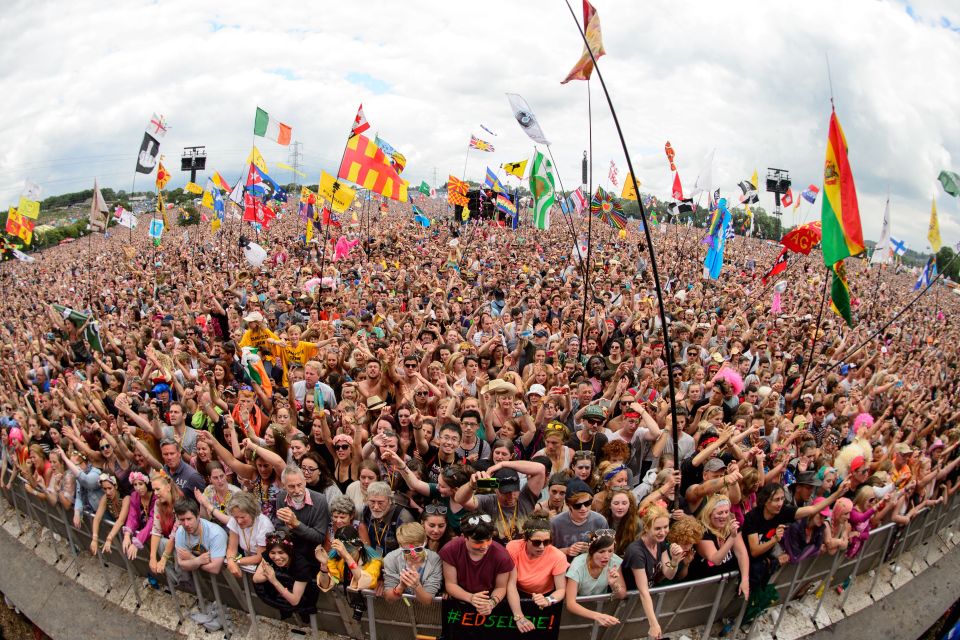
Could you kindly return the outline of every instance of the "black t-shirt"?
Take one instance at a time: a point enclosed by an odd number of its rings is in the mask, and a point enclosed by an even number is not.
[[[781,525],[789,525],[795,521],[797,508],[790,505],[784,504],[779,513],[770,519],[765,518],[763,508],[758,506],[746,514],[742,529],[745,540],[752,534],[759,534],[760,542],[765,543],[775,537],[777,527]],[[770,551],[776,549],[775,544]]]
[[[710,562],[698,552],[695,556],[688,571],[687,579],[692,580],[717,575],[728,572],[738,570],[738,563],[732,547],[727,553],[720,564],[714,564]],[[711,531],[705,530],[702,540],[712,542],[718,549],[723,545]]]
[[[608,443],[608,439],[606,435],[601,433],[595,434],[592,439],[587,442],[581,440],[576,433],[571,435],[565,445],[575,450],[587,450],[595,453],[595,459],[600,459],[603,447]]]
[[[665,541],[658,544],[656,558],[651,554],[642,540],[638,539],[627,547],[621,567],[621,572],[623,576],[628,590],[635,590],[637,586],[633,569],[643,569],[647,575],[648,586],[652,588],[656,583],[661,582],[664,578],[661,560],[662,556],[669,548],[669,544]]]

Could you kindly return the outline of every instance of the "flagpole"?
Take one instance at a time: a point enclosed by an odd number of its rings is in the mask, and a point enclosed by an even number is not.
[[[672,371],[673,355],[657,261],[649,225],[642,201],[638,197],[638,205],[650,256],[652,272],[657,294],[659,315],[668,371]],[[636,194],[640,192],[632,162],[618,118],[597,61],[584,30],[585,26],[581,27],[569,0],[565,0],[567,6],[590,56],[604,92],[621,143]],[[679,459],[679,438],[676,405],[676,393],[672,373],[668,377],[668,386],[672,424],[673,455],[675,459]],[[674,497],[674,507],[678,506],[679,494]]]
[[[822,291],[821,301],[816,325],[815,325],[808,358],[800,384],[801,393],[808,374],[812,365],[815,347],[820,329],[823,313],[828,283],[830,279],[828,271],[824,276],[824,283]]]
[[[592,221],[593,217],[589,204],[593,196],[592,181],[592,97],[589,77],[587,78],[588,112],[588,147],[589,151],[588,166],[588,191],[586,195],[587,203],[587,252],[586,263],[583,267],[583,301],[580,334],[580,353],[584,353],[585,343],[585,334],[588,302],[589,280],[591,275],[592,257]],[[574,14],[575,23],[576,18]]]
[[[467,150],[466,150],[464,167],[461,179],[461,181],[465,181],[465,177],[469,155],[471,148],[470,144],[468,142]]]
[[[573,243],[576,247],[578,243],[578,231],[575,227],[572,217],[572,211],[563,212],[563,206],[561,206],[561,215],[565,220],[573,238]],[[553,167],[559,181],[562,195],[566,190],[563,186],[562,179],[557,168],[557,164],[552,154],[552,150],[549,145],[547,147],[551,162],[553,163]],[[583,257],[578,253],[578,258],[582,270],[584,267]],[[562,201],[566,203],[566,197],[564,196]]]

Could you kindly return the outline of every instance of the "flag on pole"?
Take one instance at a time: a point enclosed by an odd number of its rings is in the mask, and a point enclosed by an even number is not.
[[[591,201],[590,208],[592,214],[619,230],[625,229],[626,225],[626,219],[623,213],[622,204],[611,194],[599,186]]]
[[[937,275],[937,267],[936,256],[932,255],[920,273],[919,277],[912,290],[918,290],[929,286],[933,280]]]
[[[118,206],[114,216],[117,218],[117,224],[132,230],[136,228],[138,222],[136,217],[130,212],[121,207]]]
[[[355,183],[380,195],[403,202],[408,200],[408,183],[400,177],[383,152],[375,143],[359,133],[349,139],[342,162],[338,171],[338,177]]]
[[[165,137],[168,129],[165,118],[154,113],[147,126],[146,131],[156,138],[160,138]]]
[[[590,53],[592,50],[594,58],[598,59],[605,54],[603,44],[599,17],[595,9],[587,0],[583,0],[583,29],[589,49],[585,45],[581,57],[567,76],[560,84],[564,84],[572,80],[590,80],[594,66]]]
[[[784,247],[771,268],[761,279],[765,286],[770,279],[786,270],[788,266],[788,249]]]
[[[100,335],[98,322],[94,319],[90,313],[79,311],[57,304],[52,304],[53,309],[65,320],[70,322],[78,329],[83,328],[83,335],[87,340],[91,348],[102,353],[104,352]]]
[[[162,236],[164,228],[164,224],[163,220],[159,219],[152,219],[149,230],[149,236],[155,240],[159,240]]]
[[[507,93],[506,95],[510,104],[515,119],[523,130],[534,142],[549,146],[550,142],[546,139],[537,119],[533,113],[530,107],[523,97],[517,94]]]
[[[387,142],[375,135],[374,143],[384,152],[391,164],[399,175],[405,167],[406,163],[406,157]]]
[[[939,227],[935,198],[933,198],[930,219],[928,229],[928,239],[935,254],[940,251],[942,244]]]
[[[429,186],[426,181],[422,181],[418,191],[425,196],[431,196],[431,190]]]
[[[807,188],[801,192],[802,198],[811,204],[814,204],[819,193],[819,187],[811,183]]]
[[[109,212],[108,208],[100,190],[96,179],[95,179],[90,211],[88,217],[90,227],[95,231],[106,231],[107,221],[106,216]]]
[[[166,170],[161,161],[158,164],[158,168],[155,183],[157,189],[164,189],[171,177],[168,171]]]
[[[494,152],[495,149],[493,145],[476,137],[476,136],[471,135],[469,146],[471,148],[486,152]]]
[[[684,200],[681,181],[679,177],[679,172],[677,171],[674,178],[672,189],[672,196],[675,200],[680,201]]]
[[[638,201],[638,195],[634,187],[634,183],[632,173],[629,171],[624,182],[623,188],[620,199]],[[640,182],[638,179],[637,183],[639,186]]]
[[[854,180],[848,160],[846,140],[836,114],[832,111],[830,118],[824,173],[824,197],[822,201],[822,245],[824,264],[829,267],[844,258],[858,255],[865,250]]]
[[[353,125],[352,125],[350,137],[362,134],[370,128],[370,126],[365,117],[361,103],[358,108]]]
[[[456,206],[467,206],[468,202],[467,193],[469,187],[467,183],[458,179],[452,175],[448,175],[447,198],[449,203]]]
[[[489,167],[487,167],[485,180],[484,182],[484,186],[492,189],[498,193],[506,191],[496,175]]]
[[[30,200],[25,196],[21,196],[19,200],[18,209],[21,216],[34,220],[38,219],[40,208],[40,203],[37,201]]]
[[[335,181],[334,177],[322,171],[318,185],[318,193],[320,197],[324,198],[331,203],[331,207],[335,213],[345,213],[354,199],[356,194],[355,190]],[[333,189],[336,182],[337,188]]]
[[[285,146],[290,144],[291,140],[292,130],[290,126],[283,123],[275,118],[271,118],[267,112],[258,106],[256,110],[254,131],[254,135],[267,138]]]
[[[890,205],[888,197],[885,207],[882,224],[881,235],[879,240],[875,246],[870,261],[871,264],[890,264],[893,260],[893,251],[891,247],[890,226]]]
[[[781,201],[782,206],[789,207],[794,201],[793,193],[792,188],[788,188],[787,192],[782,196]]]
[[[751,179],[739,182],[738,185],[742,192],[742,194],[739,199],[740,203],[747,205],[755,204],[759,201],[757,181],[758,178],[756,170]]]
[[[28,199],[28,200],[39,201],[41,196],[42,190],[39,185],[29,180],[25,180],[22,195]]]
[[[500,165],[507,173],[515,176],[522,180],[524,178],[528,160],[525,159],[518,162],[506,163]]]
[[[481,123],[480,126],[483,130],[492,135],[496,137],[498,135]]]
[[[891,236],[890,239],[890,245],[893,252],[895,256],[901,257],[905,255],[908,250],[908,246],[906,242],[897,239]]]
[[[611,160],[609,169],[608,178],[613,186],[618,186],[618,170],[613,160]]]
[[[222,176],[222,175],[215,171],[213,174],[212,179],[217,188],[224,192],[230,192],[231,188],[227,182]]]
[[[504,213],[512,216],[516,216],[517,211],[514,203],[510,199],[510,198],[502,193],[497,195],[496,204],[498,210]]]
[[[139,173],[151,174],[156,165],[159,152],[159,141],[148,132],[144,132],[144,135],[138,155],[135,171]]]
[[[942,170],[938,175],[938,179],[946,192],[950,195],[955,197],[960,196],[960,175],[954,172],[946,170]]]
[[[209,209],[213,209],[214,203],[213,193],[218,191],[211,178],[208,177],[206,187],[202,195],[201,206]]]
[[[268,173],[267,164],[259,151],[254,145],[246,160],[245,164],[248,165],[252,163],[264,173]]]
[[[244,181],[242,177],[237,179],[237,182],[231,190],[228,199],[238,205],[242,206],[244,203]]]
[[[849,326],[853,325],[851,305],[850,291],[847,278],[844,260],[838,260],[831,268],[832,277],[830,297],[831,299],[831,308],[835,313],[843,318]]]
[[[717,217],[716,233],[711,237],[713,241],[704,260],[704,276],[715,280],[719,278],[723,263],[725,245],[728,238],[728,231],[732,222],[732,215],[727,207],[726,198],[719,198],[717,205]]]
[[[709,196],[712,190],[712,171],[715,152],[715,148],[705,156],[703,165],[694,184],[690,197],[694,197],[705,191]]]
[[[530,190],[534,198],[534,212],[533,217],[535,226],[539,229],[544,230],[549,229],[550,223],[550,210],[555,202],[554,190],[555,186],[551,163],[542,153],[536,151],[530,177]]]
[[[198,184],[192,182],[188,182],[184,187],[183,190],[189,193],[196,195],[203,195],[203,188]]]
[[[16,208],[10,207],[5,229],[6,233],[12,236],[17,237],[27,246],[32,243],[33,232],[35,225],[33,221],[20,215]]]
[[[671,143],[668,140],[665,144],[665,154],[667,157],[669,166],[671,172],[676,172],[677,168],[675,162],[675,151],[672,147]]]

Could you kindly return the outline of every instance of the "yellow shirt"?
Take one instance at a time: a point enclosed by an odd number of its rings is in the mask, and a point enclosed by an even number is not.
[[[282,383],[285,388],[288,384],[288,371],[291,364],[296,364],[302,366],[315,357],[319,351],[318,345],[314,343],[303,341],[299,341],[297,345],[295,346],[288,342],[286,347],[275,346],[275,351],[281,360],[283,369],[283,381]]]
[[[256,328],[249,328],[246,330],[238,344],[238,348],[249,347],[255,347],[260,350],[259,355],[263,358],[269,358],[271,351],[267,342],[268,339],[276,340],[280,339],[270,329],[261,326]]]

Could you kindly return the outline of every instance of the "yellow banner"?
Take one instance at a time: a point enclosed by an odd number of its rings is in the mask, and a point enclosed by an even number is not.
[[[251,162],[264,173],[268,173],[266,162],[257,148],[254,145],[246,161],[247,168]]]
[[[634,187],[632,172],[631,174],[629,171],[624,181],[623,191],[622,189],[621,199],[629,200],[638,201],[638,195]],[[637,179],[637,185],[640,186],[640,181]]]
[[[193,182],[189,182],[184,186],[184,191],[194,194],[199,195],[203,194],[204,192],[203,188],[199,185]]]
[[[38,218],[40,206],[40,202],[28,200],[25,196],[21,196],[18,208],[21,215],[34,220]]]
[[[352,202],[355,196],[355,190],[348,187],[343,181],[339,181],[339,186],[334,194],[335,178],[325,172],[321,172],[318,191],[320,196],[330,202],[334,212],[339,213],[344,213],[348,208]]]

